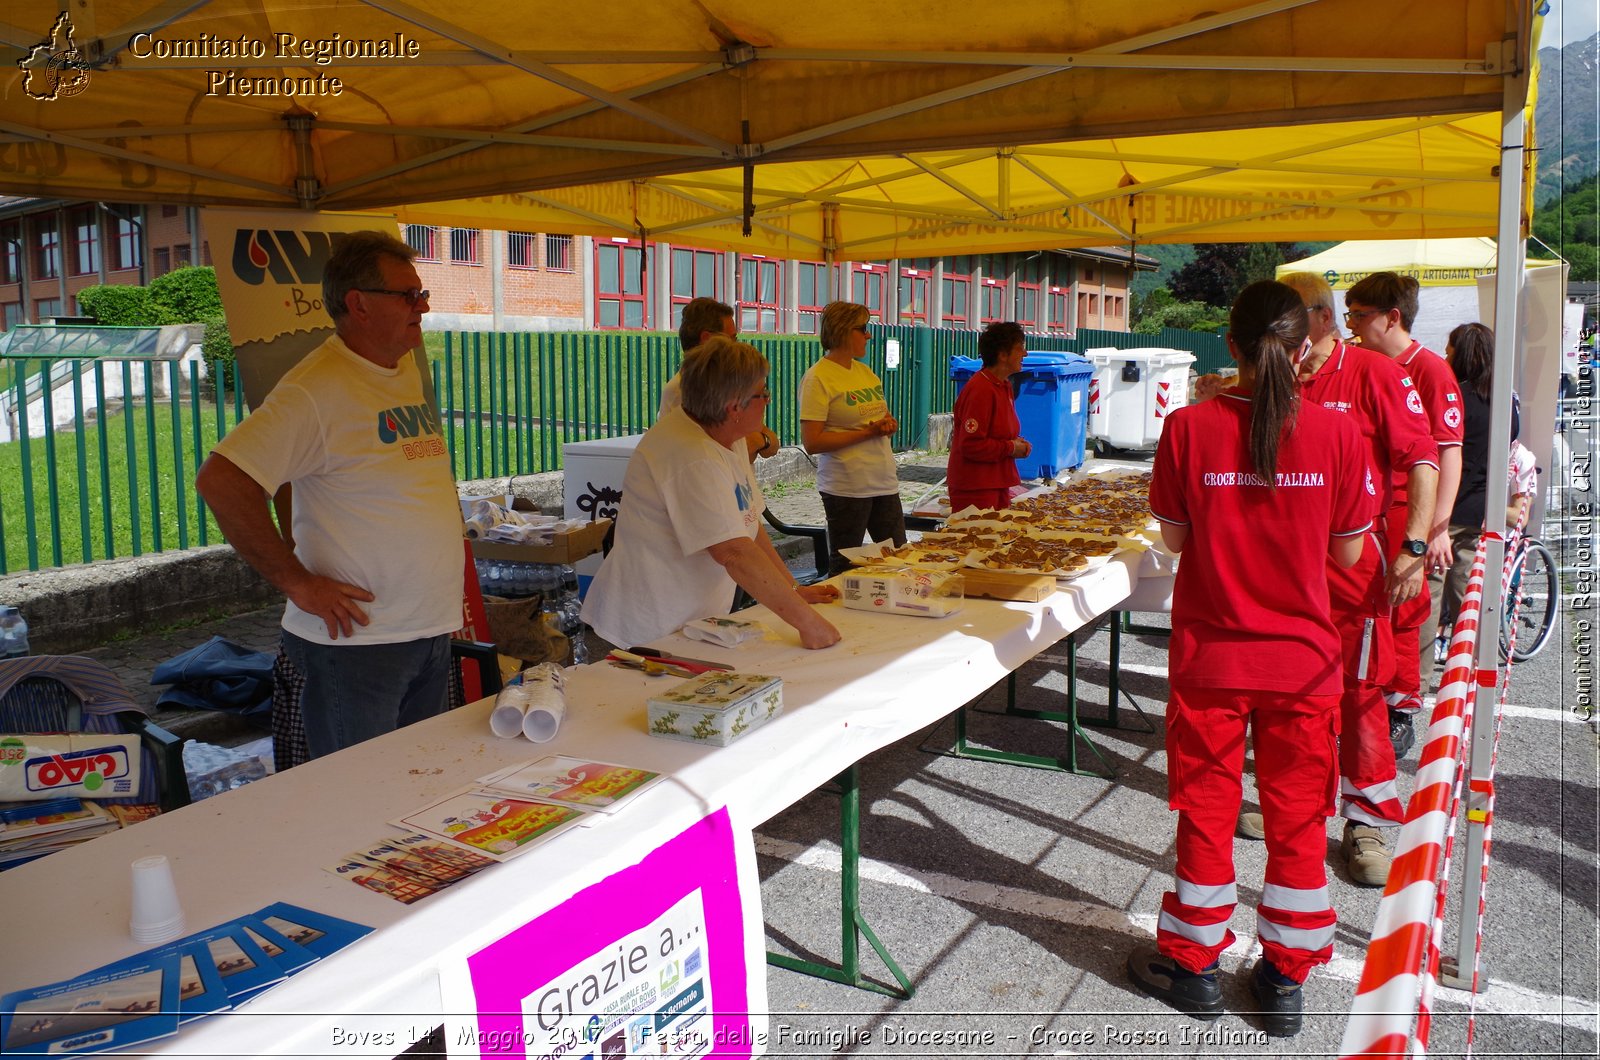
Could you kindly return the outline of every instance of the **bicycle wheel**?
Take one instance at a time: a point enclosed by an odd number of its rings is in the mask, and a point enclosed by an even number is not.
[[[1536,655],[1548,641],[1560,602],[1560,587],[1557,566],[1551,553],[1541,542],[1530,540],[1525,543],[1520,569],[1513,578],[1513,599],[1515,603],[1516,643],[1510,658],[1518,662],[1527,661]],[[1513,608],[1506,606],[1507,621],[1502,626],[1501,653],[1504,658]]]

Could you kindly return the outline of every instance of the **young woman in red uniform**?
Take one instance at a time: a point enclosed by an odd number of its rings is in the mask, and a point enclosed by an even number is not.
[[[1239,367],[1239,384],[1210,401],[1180,410],[1167,421],[1157,452],[1149,499],[1169,550],[1182,553],[1173,602],[1167,741],[1170,805],[1178,811],[1176,887],[1164,895],[1155,944],[1132,953],[1128,971],[1140,989],[1202,1019],[1215,1019],[1223,1010],[1217,958],[1235,939],[1228,926],[1236,901],[1232,836],[1241,801],[1246,728],[1252,729],[1269,859],[1256,923],[1265,954],[1253,969],[1250,984],[1269,1034],[1292,1035],[1301,1028],[1301,986],[1314,966],[1330,959],[1336,918],[1329,901],[1324,864],[1326,819],[1332,812],[1337,769],[1338,702],[1342,686],[1340,638],[1330,619],[1325,558],[1355,564],[1377,499],[1361,440],[1348,418],[1299,399],[1294,360],[1306,345],[1307,315],[1299,294],[1282,284],[1264,280],[1245,289],[1232,309],[1228,342]]]
[[[1031,444],[1021,438],[1010,380],[1019,371],[1026,352],[1026,336],[1019,324],[999,321],[984,328],[978,344],[983,367],[962,389],[954,405],[951,449],[947,466],[947,481],[952,513],[970,506],[999,509],[1010,506],[1010,488],[1021,483],[1015,461],[1031,453]]]

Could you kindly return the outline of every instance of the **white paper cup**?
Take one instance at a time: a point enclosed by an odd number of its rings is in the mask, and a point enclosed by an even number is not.
[[[548,742],[556,736],[564,716],[565,706],[564,701],[552,706],[536,706],[529,709],[523,719],[523,733],[531,741],[537,743]]]
[[[523,734],[531,741],[537,743],[548,742],[556,736],[565,714],[564,678],[560,669],[550,664],[544,664],[527,672],[523,687],[527,690],[527,707],[522,726]]]
[[[522,733],[524,725],[524,709],[520,704],[509,702],[498,702],[491,711],[490,722],[491,730],[495,736],[502,738],[513,738]]]
[[[168,859],[162,854],[135,859],[131,867],[131,899],[130,932],[135,941],[148,944],[165,942],[184,934],[184,918]]]

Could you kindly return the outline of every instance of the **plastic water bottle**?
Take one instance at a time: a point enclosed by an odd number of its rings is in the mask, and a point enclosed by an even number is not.
[[[184,745],[183,758],[192,800],[196,801],[237,788],[267,775],[265,764],[258,758],[246,755],[236,750],[196,741],[190,741]]]
[[[7,658],[16,658],[30,654],[29,631],[27,623],[17,607],[13,606],[0,607],[0,656]]]
[[[581,602],[578,592],[577,574],[572,566],[564,565],[559,568],[561,576],[557,626],[569,639],[572,649],[572,661],[574,665],[587,663],[587,651],[584,624],[581,617]]]

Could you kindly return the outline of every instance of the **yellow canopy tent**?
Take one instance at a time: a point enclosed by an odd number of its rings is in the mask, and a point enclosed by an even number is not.
[[[1314,231],[1321,238],[1461,235],[1494,230],[1500,117],[1491,114],[1451,118],[1388,119],[997,148],[912,152],[882,157],[766,164],[757,167],[747,190],[741,167],[537,191],[520,191],[399,207],[401,220],[419,223],[568,232],[598,236],[632,235],[690,245],[815,260],[876,260],[974,251],[1187,242],[1276,241]],[[750,232],[743,232],[748,189]]]
[[[1476,288],[1477,278],[1496,272],[1498,255],[1496,242],[1485,237],[1450,239],[1413,239],[1353,241],[1343,243],[1315,255],[1279,266],[1275,272],[1280,277],[1289,272],[1305,271],[1323,275],[1335,290],[1345,290],[1373,271],[1389,271],[1416,278],[1422,287],[1462,286]],[[1558,262],[1527,258],[1526,268],[1552,266]]]
[[[658,0],[553,11],[543,5],[462,5],[440,0],[216,0],[152,6],[145,0],[84,0],[63,10],[58,0],[16,0],[8,9],[0,59],[11,73],[0,99],[0,193],[349,211],[721,169],[779,196],[836,185],[877,199],[881,177],[900,169],[971,216],[1034,228],[1035,243],[1055,241],[1037,215],[1058,214],[1063,234],[1133,223],[1172,241],[1206,238],[1206,220],[1260,213],[1262,196],[1279,199],[1278,224],[1243,223],[1225,238],[1266,238],[1270,230],[1309,236],[1335,220],[1335,239],[1366,233],[1321,211],[1362,196],[1373,215],[1401,219],[1436,210],[1441,235],[1483,230],[1490,222],[1498,140],[1492,123],[1446,120],[1502,111],[1505,78],[1527,72],[1531,0],[1167,0],[1142,4],[989,4],[975,22],[970,4],[948,0],[823,0],[803,5],[767,0]],[[859,174],[834,164],[791,180],[767,175],[774,165],[891,157]],[[1006,160],[957,164],[965,151],[1046,143],[1075,145],[1054,156],[1035,148]],[[881,247],[916,219],[912,200],[873,240]],[[1211,178],[1196,209],[1177,185]],[[1286,128],[1321,122],[1311,139]]]

